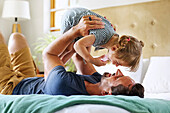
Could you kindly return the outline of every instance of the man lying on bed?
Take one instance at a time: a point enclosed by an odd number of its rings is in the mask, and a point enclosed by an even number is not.
[[[77,74],[70,72],[66,72],[64,65],[65,62],[62,62],[60,56],[67,47],[75,38],[84,34],[88,34],[89,29],[103,28],[102,22],[100,22],[100,18],[93,16],[93,20],[89,23],[89,19],[85,19],[75,26],[68,31],[59,38],[58,38],[47,47],[43,53],[45,76],[44,78],[38,77],[34,77],[36,76],[35,72],[35,68],[33,62],[27,42],[23,35],[18,33],[15,33],[10,36],[8,47],[5,44],[2,34],[0,34],[0,93],[3,94],[23,95],[30,94],[38,94],[61,95],[67,95],[65,96],[74,95],[106,95],[110,94],[117,95],[124,95],[144,97],[144,89],[141,84],[137,84],[129,77],[123,75],[119,69],[115,74],[104,73],[103,78],[95,69],[91,63],[84,63],[82,58],[78,54],[74,54],[73,59],[78,70],[81,74]]]

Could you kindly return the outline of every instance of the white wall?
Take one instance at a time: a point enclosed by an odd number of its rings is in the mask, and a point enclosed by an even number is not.
[[[46,29],[46,33],[47,31],[47,27],[48,27],[47,25],[45,30],[43,25],[44,23],[43,15],[44,17],[44,12],[43,5],[48,5],[47,3],[43,4],[43,1],[43,0],[28,0],[30,4],[30,7],[31,19],[27,21],[23,21],[19,22],[21,26],[21,30],[22,32],[25,36],[30,46],[32,54],[34,55],[34,53],[33,49],[35,45],[34,44],[39,37],[43,36],[43,35]],[[4,0],[0,0],[0,30],[3,34],[5,38],[6,42],[8,42],[9,37],[12,31],[12,27],[13,21],[11,20],[7,20],[2,18],[2,14],[3,4]],[[43,66],[40,66],[40,70],[42,70]],[[48,1],[49,0],[45,0],[44,1]],[[44,20],[47,21],[49,20]]]
[[[32,45],[35,41],[35,39],[43,34],[43,1],[41,0],[29,0],[30,5],[31,19],[32,20],[24,21],[19,22],[21,26],[21,30],[24,35],[26,36],[27,40],[31,47],[32,50],[33,45]],[[7,43],[8,38],[10,35],[12,31],[12,27],[13,21],[11,20],[4,19],[1,17],[2,15],[3,4],[4,0],[0,0],[0,29],[3,34],[4,34],[6,41]]]
[[[2,32],[5,38],[6,42],[8,41],[8,37],[9,37],[12,31],[12,21],[10,21],[3,19],[2,19],[1,15],[2,17],[2,11],[4,0],[0,0],[0,32]]]
[[[31,20],[27,21],[24,21],[20,23],[22,28],[22,32],[26,37],[31,49],[31,51],[33,55],[35,54],[33,50],[34,50],[35,42],[38,40],[36,39],[40,37],[44,34],[43,21],[43,0],[29,0],[30,6]],[[41,72],[43,70],[43,66],[38,66]],[[37,56],[39,57],[37,58],[41,60],[41,56]]]
[[[84,7],[92,10],[93,9],[97,9],[110,7],[121,6],[133,4],[142,3],[147,2],[158,1],[160,0],[106,0],[108,1],[104,0],[72,0],[70,1],[74,1],[76,2],[75,5],[80,7]],[[97,6],[96,4],[97,2]]]

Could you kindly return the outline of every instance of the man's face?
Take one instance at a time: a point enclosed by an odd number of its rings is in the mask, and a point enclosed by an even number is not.
[[[115,74],[105,73],[104,74],[102,78],[100,87],[103,91],[104,92],[109,92],[107,93],[111,94],[111,87],[113,86],[115,87],[119,85],[122,85],[129,88],[130,90],[135,83],[135,81],[128,76],[124,76],[122,72],[118,69],[116,73]]]

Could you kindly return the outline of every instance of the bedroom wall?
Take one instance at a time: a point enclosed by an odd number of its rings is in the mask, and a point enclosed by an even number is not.
[[[19,21],[19,22],[21,26],[21,30],[23,34],[27,37],[27,40],[31,47],[31,50],[33,50],[33,43],[34,43],[36,38],[41,36],[43,33],[43,0],[26,0],[29,1],[30,5],[30,9],[31,19],[27,21]],[[12,31],[12,25],[14,21],[12,20],[4,19],[1,17],[2,15],[3,4],[5,0],[0,0],[0,30],[3,34],[6,40],[7,43],[8,41],[8,39]]]
[[[144,3],[132,5],[123,6],[106,8],[94,10],[93,11],[107,17],[108,20],[115,25],[117,29],[117,33],[121,34],[119,35],[126,34],[135,36],[139,39],[142,40],[145,44],[145,46],[143,50],[143,54],[144,58],[148,58],[152,56],[170,56],[170,6],[170,0],[160,0],[160,1]],[[103,54],[103,51],[102,51],[95,53],[91,53],[94,55]]]
[[[25,36],[30,46],[32,54],[34,55],[34,51],[33,49],[35,45],[37,38],[42,37],[44,34],[44,17],[43,19],[44,13],[43,2],[47,0],[26,0],[29,1],[30,9],[30,11],[31,19],[27,21],[19,21],[19,23],[21,26],[21,30],[22,32]],[[5,0],[0,0],[0,30],[3,34],[5,38],[6,44],[8,41],[9,37],[12,32],[12,25],[14,21],[12,20],[5,19],[1,17],[2,15],[3,4]],[[39,66],[40,70],[43,70],[43,66]],[[41,56],[38,56],[39,59],[41,59]]]
[[[2,32],[6,40],[5,40],[7,44],[8,38],[9,37],[12,30],[12,21],[8,21],[4,19],[2,19],[1,15],[2,17],[2,12],[3,4],[4,0],[0,0],[0,32]]]
[[[145,43],[144,51],[143,52],[144,58],[148,58],[151,56],[170,56],[170,20],[169,22],[170,16],[170,0],[160,0],[160,1],[144,3],[137,4],[124,6],[114,7],[104,8],[102,9],[92,10],[102,15],[107,17],[111,22],[117,26],[117,32],[120,34],[126,34],[133,35],[144,41]],[[43,36],[43,34],[49,29],[49,25],[45,26],[45,22],[49,20],[48,18],[44,18],[44,6],[42,5],[48,5],[48,0],[29,0],[30,4],[31,20],[22,22],[20,22],[22,31],[23,33],[27,38],[27,40],[31,48],[32,53],[34,54],[33,50],[35,41],[37,38]],[[4,34],[6,41],[7,42],[12,30],[12,27],[13,21],[6,20],[1,18],[3,5],[4,0],[0,0],[0,31]],[[104,54],[102,50],[101,52],[95,53],[91,53],[94,55]],[[43,71],[43,66],[39,66],[41,71],[42,69]]]

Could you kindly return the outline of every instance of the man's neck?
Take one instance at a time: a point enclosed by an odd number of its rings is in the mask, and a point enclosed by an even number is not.
[[[101,83],[93,84],[86,81],[84,81],[85,83],[86,88],[87,92],[91,95],[102,95],[101,92],[100,87],[99,89],[99,84]]]

